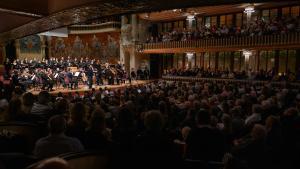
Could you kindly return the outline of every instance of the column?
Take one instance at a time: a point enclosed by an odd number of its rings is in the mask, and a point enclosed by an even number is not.
[[[20,57],[20,46],[19,39],[16,39],[15,42],[16,54],[16,58],[19,59]]]
[[[131,20],[132,32],[132,42],[134,42],[138,40],[137,36],[138,37],[137,25],[138,27],[137,23],[138,25],[138,19],[136,14],[132,14],[131,16]]]
[[[47,36],[46,39],[47,39],[48,51],[48,57],[51,58],[52,58],[52,42],[51,44],[52,39],[51,36]],[[55,56],[54,55],[54,57],[55,57]]]
[[[276,50],[275,53],[275,73],[278,74],[279,70],[279,50]],[[297,58],[299,57],[295,57]],[[299,60],[300,59],[298,59],[298,60]],[[296,65],[296,67],[297,67],[297,66]]]
[[[40,36],[41,44],[41,58],[44,59],[46,55],[45,51],[46,45],[45,43],[46,37],[42,36]]]

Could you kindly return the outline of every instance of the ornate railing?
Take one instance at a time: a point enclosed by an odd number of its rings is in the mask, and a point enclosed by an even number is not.
[[[162,79],[168,81],[173,81],[192,82],[209,82],[228,83],[233,83],[248,84],[263,85],[270,84],[273,86],[280,86],[282,87],[288,85],[291,87],[295,88],[299,88],[300,86],[300,82],[295,82],[277,81],[260,81],[248,79],[238,79],[214,78],[210,78],[192,77],[174,76],[162,76]]]
[[[274,35],[250,36],[231,37],[225,38],[216,38],[206,39],[187,41],[175,41],[167,42],[151,43],[147,43],[139,44],[137,47],[146,53],[149,52],[149,53],[154,52],[165,49],[181,49],[195,51],[206,51],[210,49],[223,50],[230,50],[238,48],[245,49],[268,48],[280,48],[289,46],[297,48],[300,44],[300,32],[291,33]]]
[[[120,29],[121,27],[121,23],[119,22],[108,22],[99,24],[83,25],[74,25],[68,28],[71,34],[72,33],[85,33],[101,31],[107,29]]]

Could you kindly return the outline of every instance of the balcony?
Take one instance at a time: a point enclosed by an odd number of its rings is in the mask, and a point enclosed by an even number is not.
[[[300,44],[300,32],[293,33],[283,34],[277,35],[273,35],[253,36],[221,38],[213,39],[206,39],[190,41],[174,41],[170,42],[148,43],[138,44],[137,47],[141,52],[146,53],[174,53],[195,52],[218,51],[231,51],[244,49],[253,50],[259,50],[280,49],[295,48],[299,48]]]
[[[98,33],[105,32],[120,31],[121,25],[121,23],[120,22],[112,21],[110,22],[109,22],[98,24],[80,25],[74,25],[68,28],[71,35],[72,34],[85,34]]]

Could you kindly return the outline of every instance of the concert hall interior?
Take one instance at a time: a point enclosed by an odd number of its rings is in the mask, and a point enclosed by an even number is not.
[[[109,0],[0,0],[0,169],[91,169],[138,168],[259,169],[271,168],[278,169],[300,169],[300,0]]]

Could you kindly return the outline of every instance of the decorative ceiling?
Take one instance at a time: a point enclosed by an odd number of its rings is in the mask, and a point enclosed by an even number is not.
[[[169,9],[194,7],[197,6],[206,6],[217,5],[260,2],[279,2],[282,0],[162,0],[87,0],[22,0],[0,0],[0,42],[4,42],[26,36],[74,24],[107,16],[124,14],[142,12],[146,12],[159,11]]]
[[[209,16],[227,13],[231,13],[242,12],[244,11],[245,7],[252,5],[250,4],[252,3],[243,3],[239,4],[230,4],[214,6],[196,7],[189,8],[183,9],[178,9],[166,10],[158,12],[144,13],[139,14],[140,18],[154,22],[167,21],[183,19],[187,17],[188,15]],[[280,2],[276,2],[256,3],[252,4],[253,6],[254,4],[255,9],[264,9],[274,8],[278,6],[284,6],[299,5],[300,1],[290,1],[292,2],[287,1],[284,1]]]

